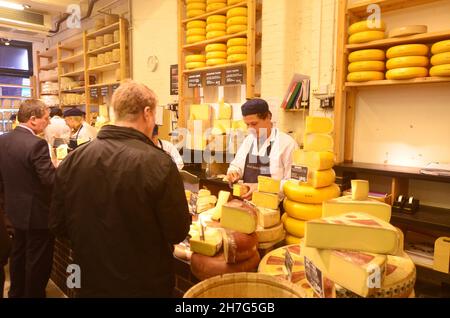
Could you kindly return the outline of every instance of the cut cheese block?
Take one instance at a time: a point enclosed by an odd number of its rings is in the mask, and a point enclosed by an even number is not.
[[[231,193],[226,191],[220,191],[219,193],[217,202],[214,213],[212,217],[213,220],[218,221],[221,217],[222,213],[222,209],[223,205],[227,203],[231,195]]]
[[[215,276],[232,273],[245,272],[252,272],[256,271],[260,261],[260,257],[258,252],[256,251],[254,255],[249,259],[239,263],[233,264],[227,264],[224,257],[223,253],[217,255],[213,257],[210,257],[195,253],[191,256],[191,270],[193,274],[196,278],[200,280],[204,280]]]
[[[209,66],[213,66],[226,64],[227,63],[227,59],[208,59],[206,64]]]
[[[331,185],[327,187],[316,189],[306,184],[300,184],[297,182],[289,180],[290,181],[285,182],[283,188],[285,194],[289,200],[302,203],[315,204],[320,204],[324,201],[332,199],[340,196],[340,191],[339,187],[335,184]]]
[[[197,29],[195,28],[205,29],[207,24],[206,23],[205,21],[201,20],[194,20],[196,21],[192,21],[188,22],[186,26],[188,30],[191,29]]]
[[[306,184],[310,185],[314,188],[320,188],[327,187],[331,185],[335,182],[336,178],[335,170],[331,169],[327,169],[329,170],[320,170],[322,171],[314,170],[308,170],[307,179]]]
[[[231,26],[228,26],[227,29],[227,34],[233,34],[241,32],[247,31],[247,25],[235,25]]]
[[[219,250],[221,249],[222,245],[222,234],[220,230],[216,228],[206,228],[204,231],[204,238],[203,242],[200,238],[200,231],[190,231],[189,234],[191,235],[190,244],[190,248],[192,252],[207,256],[212,256],[216,255]]]
[[[348,58],[350,63],[364,61],[384,61],[385,59],[385,53],[383,50],[375,49],[369,49],[367,50],[361,50],[355,51],[349,54],[349,58]]]
[[[404,68],[400,68],[389,70],[386,74],[386,78],[389,80],[403,80],[416,78],[420,77],[424,77],[428,76],[428,69],[424,67],[406,67]]]
[[[206,62],[206,59],[204,55],[190,55],[186,56],[186,61],[187,63],[192,62]]]
[[[217,31],[226,31],[226,29],[227,27],[225,23],[209,23],[206,28],[206,32]]]
[[[359,201],[353,200],[351,196],[344,196],[337,198],[333,199],[323,202],[322,212],[323,211],[322,217],[327,217],[336,216],[352,212],[362,212],[382,220],[386,222],[390,222],[391,214],[391,206],[374,199],[368,199],[363,201]]]
[[[224,231],[223,236],[224,257],[226,262],[229,264],[233,264],[241,262],[247,260],[253,256],[256,252],[258,244],[258,238],[255,232],[250,235],[241,233],[234,231]]]
[[[441,41],[434,44],[431,49],[432,54],[438,54],[448,52],[450,52],[450,38],[449,40]]]
[[[238,46],[247,46],[247,39],[245,38],[234,38],[227,41],[227,43],[228,49],[229,47]]]
[[[205,36],[206,34],[206,30],[203,28],[191,28],[193,29],[188,29],[186,33],[187,36],[192,36],[196,35]]]
[[[442,53],[434,55],[431,59],[431,64],[434,66],[442,65],[446,64],[450,64],[450,52],[444,52],[446,53]]]
[[[248,12],[247,8],[241,7],[237,7],[239,8],[235,8],[228,10],[227,14],[227,18],[229,19],[235,17],[245,16],[245,18],[248,14]]]
[[[186,63],[186,68],[189,69],[203,68],[206,67],[206,63],[202,62],[189,62],[191,63]]]
[[[389,59],[397,57],[414,56],[427,56],[429,51],[428,46],[424,44],[408,44],[404,45],[400,45],[389,48],[386,53],[386,57]]]
[[[294,156],[293,161],[295,165],[304,166],[308,167],[309,169],[318,170],[324,170],[331,169],[334,165],[334,152],[317,152],[313,151],[307,152],[303,150],[294,150]]]
[[[191,44],[199,42],[204,41],[206,40],[206,36],[198,35],[194,35],[196,36],[189,36],[186,38],[186,42],[187,44]]]
[[[226,52],[227,50],[227,45],[220,43],[216,43],[214,44],[209,44],[205,47],[205,51],[208,53],[209,52],[222,51]]]
[[[307,221],[320,218],[322,217],[322,204],[308,204],[300,203],[292,201],[285,197],[283,204],[285,210],[288,215],[293,218],[300,220],[305,220]]]
[[[216,118],[221,120],[224,119],[231,119],[232,115],[232,106],[226,103],[219,103],[217,111]],[[221,53],[225,53],[225,57],[226,55],[226,53],[224,52],[220,52]],[[219,52],[215,52],[218,53],[220,53]]]
[[[221,51],[214,51],[206,53],[206,59],[214,59],[218,58],[222,59],[226,59],[228,55],[227,56],[227,52]],[[230,119],[228,118],[222,118],[225,119]]]
[[[225,15],[212,15],[207,18],[207,24],[220,23],[226,23],[227,21],[227,19]]]
[[[365,20],[363,21],[357,22],[351,25],[350,26],[348,30],[349,35],[351,35],[362,32],[367,31],[385,31],[386,26],[384,22],[380,21],[379,25],[372,20]]]
[[[256,232],[258,238],[258,242],[261,243],[276,241],[280,240],[285,237],[284,236],[284,230],[283,225],[284,224],[280,223],[279,224],[273,227],[269,228],[257,227]]]
[[[333,151],[334,145],[334,141],[331,135],[327,134],[306,134],[304,138],[304,150],[307,151],[323,152],[324,151]]]
[[[385,70],[385,63],[381,61],[361,61],[359,62],[354,62],[350,64],[349,63],[348,70],[350,72],[355,72],[372,71],[376,71],[380,72]]]
[[[245,185],[241,184],[234,184],[233,187],[233,196],[240,197],[244,196],[249,190],[249,187]]]
[[[316,133],[321,134],[328,134],[332,132],[333,130],[334,124],[332,119],[327,117],[318,117],[308,116],[307,118],[306,116],[305,129],[305,133],[308,134],[312,134]]]
[[[227,61],[229,62],[227,63],[233,63],[242,62],[247,60],[247,54],[234,54],[232,55],[228,55]]]
[[[412,25],[408,26],[405,26],[393,29],[389,32],[389,38],[391,38],[407,36],[419,34],[427,33],[428,29],[429,28],[425,25]]]
[[[252,196],[252,203],[259,207],[270,209],[277,209],[279,205],[279,198],[277,194],[267,193],[262,192],[258,191],[255,191]]]
[[[227,26],[240,25],[247,25],[248,21],[248,20],[246,16],[236,16],[238,17],[233,17],[227,20]]]
[[[306,277],[319,296],[324,297],[324,291],[322,287],[317,285],[314,276],[309,274],[318,271],[322,272],[320,276],[325,277],[335,283],[363,297],[369,296],[375,293],[377,288],[380,288],[386,271],[387,256],[358,251],[322,250],[301,245],[301,253],[304,258],[307,276]]]
[[[211,3],[210,5],[209,3],[206,9],[207,12],[210,12],[222,9],[226,7],[228,5],[225,3]]]
[[[409,56],[407,57],[400,57],[389,59],[386,64],[386,67],[388,70],[393,69],[407,67],[427,67],[429,63],[429,61],[428,57],[424,56]]]
[[[287,214],[283,214],[282,218],[281,219],[283,223],[285,229],[287,233],[293,236],[298,237],[304,237],[305,231],[305,226],[306,222],[289,217]]]
[[[280,210],[278,209],[272,210],[274,209],[268,209],[259,207],[257,210],[258,210],[258,226],[259,226],[263,228],[270,228],[275,226],[279,224],[280,222]]]
[[[190,120],[203,120],[208,121],[210,120],[211,112],[211,108],[209,104],[194,104],[190,106]]]
[[[380,80],[384,80],[385,76],[386,75],[382,72],[370,71],[366,71],[362,72],[357,72],[349,73],[346,79],[350,82],[363,82]]]
[[[433,269],[440,272],[447,274],[449,273],[450,251],[450,238],[446,237],[440,237],[435,241],[434,250],[434,256]]]
[[[298,237],[288,234],[286,234],[285,239],[285,243],[286,245],[299,244],[301,243],[303,239],[302,237]]]
[[[207,32],[206,37],[207,40],[224,36],[227,34],[225,31],[209,31],[211,32]]]
[[[236,54],[247,54],[247,46],[231,46],[233,47],[229,47],[227,51],[227,54],[231,55]]]
[[[233,200],[222,206],[222,213],[221,224],[223,228],[234,230],[243,233],[250,234],[256,231],[257,225],[257,209],[250,205],[239,200]]]
[[[316,220],[308,221],[305,228],[305,243],[307,247],[312,247],[324,249],[340,249],[358,251],[362,251],[372,253],[396,255],[399,251],[399,234],[395,227],[384,221],[367,214],[361,213],[349,213],[338,216],[328,217]]]
[[[200,189],[198,193],[198,197],[202,197],[211,196],[211,192],[209,190],[205,189]]]
[[[382,31],[362,31],[364,32],[359,32],[354,34],[349,37],[349,44],[356,44],[365,43],[373,41],[380,40],[385,38],[385,33]]]
[[[187,18],[194,18],[194,17],[202,15],[206,13],[206,11],[204,10],[190,10],[188,11],[187,12]]]
[[[258,176],[258,191],[263,192],[277,194],[280,192],[280,180],[277,180],[270,177],[264,176]]]
[[[262,243],[258,243],[258,249],[260,253],[260,255],[266,255],[268,252],[273,250],[274,248],[279,247],[285,245],[284,242],[284,236],[286,235],[284,235],[279,238],[279,239],[272,241]]]
[[[368,198],[369,190],[369,182],[366,180],[351,180],[351,184],[352,200],[360,200],[360,201],[369,199]]]
[[[206,3],[202,2],[195,2],[193,3],[187,4],[186,8],[188,11],[193,10],[205,10],[206,8]]]
[[[435,77],[446,77],[450,76],[450,64],[446,64],[442,65],[434,66],[430,69],[430,76]]]
[[[216,119],[215,121],[214,119],[213,128],[214,128],[221,134],[226,134],[231,128],[231,120],[229,119]]]

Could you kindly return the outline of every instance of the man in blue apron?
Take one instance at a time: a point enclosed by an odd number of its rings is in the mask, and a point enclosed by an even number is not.
[[[293,138],[276,128],[273,128],[272,119],[272,114],[266,101],[261,99],[254,99],[246,102],[241,108],[243,119],[249,129],[250,134],[245,138],[229,168],[227,174],[228,181],[232,184],[242,179],[244,183],[249,188],[249,192],[241,198],[250,200],[254,191],[257,189],[258,176],[267,176],[279,180],[288,180],[291,176],[291,169],[294,151],[298,149],[298,145]]]
[[[70,150],[74,150],[82,144],[90,141],[96,137],[97,133],[95,128],[91,126],[83,120],[84,112],[77,108],[72,108],[64,111],[64,118],[67,124],[71,130],[71,134],[68,146]]]

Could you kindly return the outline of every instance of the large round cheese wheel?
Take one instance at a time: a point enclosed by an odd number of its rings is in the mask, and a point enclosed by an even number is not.
[[[247,54],[247,46],[233,46],[228,48],[227,53],[228,55],[239,54]]]
[[[193,54],[195,55],[190,55],[186,56],[186,61],[187,63],[194,62],[206,62],[206,59],[204,55],[198,54]]]
[[[223,237],[224,257],[227,263],[238,263],[246,260],[252,257],[257,249],[258,243],[258,238],[256,233],[250,234],[246,234],[235,231],[228,230],[224,232]]]
[[[364,61],[384,61],[385,59],[385,53],[383,50],[375,49],[368,49],[366,50],[361,50],[355,51],[349,54],[349,58],[348,58],[350,63]]]
[[[212,3],[207,5],[206,10],[208,12],[210,12],[222,9],[226,7],[228,5],[225,3]]]
[[[200,280],[204,280],[215,276],[232,273],[245,272],[252,272],[256,271],[260,261],[260,256],[257,250],[255,253],[250,259],[239,263],[233,264],[227,264],[224,257],[223,252],[213,257],[204,256],[196,253],[192,254],[191,259],[191,270],[193,274],[196,278]]]
[[[247,8],[240,7],[236,7],[238,8],[235,8],[228,10],[227,14],[227,18],[229,19],[235,17],[244,16],[248,16],[248,12]]]
[[[225,15],[211,15],[213,16],[209,16],[206,21],[207,21],[207,24],[220,23],[226,23],[227,19]]]
[[[233,34],[241,32],[247,31],[247,25],[235,25],[227,27],[227,34]]]
[[[287,233],[294,236],[299,237],[304,237],[306,221],[303,221],[295,219],[290,217],[286,214],[285,213],[282,217],[282,221],[284,225],[284,227]]]
[[[191,63],[186,63],[186,68],[189,69],[193,69],[206,67],[206,63],[204,62],[189,62]]]
[[[199,2],[195,2],[193,3],[187,4],[186,8],[188,11],[195,10],[205,10],[206,8],[206,3]]]
[[[389,70],[392,69],[408,67],[427,67],[429,63],[429,61],[428,57],[424,56],[409,56],[407,57],[400,57],[389,59],[386,64],[386,68]]]
[[[204,10],[190,10],[188,11],[187,12],[187,18],[194,18],[194,17],[202,15],[206,13],[206,11]]]
[[[389,80],[403,80],[416,78],[420,77],[424,77],[428,76],[428,69],[423,67],[407,67],[405,68],[400,68],[389,70],[386,74],[386,78]]]
[[[227,22],[227,26],[240,25],[247,25],[248,21],[248,18],[244,16],[240,16],[236,17],[233,17],[228,19]]]
[[[450,64],[443,64],[445,65],[440,65],[432,67],[430,70],[430,76],[435,77],[446,77],[450,76]]]
[[[220,43],[216,43],[214,44],[210,44],[206,45],[205,50],[207,53],[210,52],[218,51],[222,51],[226,52],[227,50],[227,45]]]
[[[446,52],[434,55],[431,59],[431,64],[434,66],[442,65],[446,64],[450,64],[450,51],[448,52]]]
[[[307,221],[323,217],[322,216],[322,204],[308,204],[292,201],[285,197],[283,204],[283,206],[287,214],[291,217],[300,220],[305,220]]]
[[[227,61],[229,62],[227,63],[235,63],[245,61],[247,60],[247,54],[231,54],[233,55],[228,55]]]
[[[209,31],[211,32],[207,32],[206,37],[209,40],[215,38],[221,37],[226,35],[226,32],[224,31]]]
[[[206,23],[205,21],[201,20],[194,20],[196,21],[192,21],[188,22],[186,26],[188,30],[190,29],[194,29],[198,28],[205,29],[207,24]]]
[[[228,40],[227,43],[228,48],[235,46],[247,46],[247,39],[245,38],[235,38]]]
[[[215,59],[208,59],[207,61],[207,65],[210,66],[222,65],[227,63],[227,60],[226,59],[222,59],[219,58]]]
[[[397,57],[414,56],[427,56],[429,51],[428,46],[424,44],[408,44],[404,45],[400,45],[389,48],[386,53],[386,57],[389,59]]]
[[[206,59],[217,59],[215,58],[226,59],[227,57],[227,53],[222,51],[214,51],[206,53]]]
[[[327,187],[316,189],[308,185],[303,184],[293,181],[288,181],[284,183],[283,189],[285,194],[289,200],[302,203],[316,204],[320,204],[324,201],[339,197],[340,195],[340,191],[339,187],[335,184]]]
[[[294,236],[290,234],[286,234],[285,239],[285,244],[287,245],[296,244],[300,244],[302,242],[303,238]]]
[[[363,82],[379,80],[384,80],[385,76],[384,72],[366,71],[364,72],[357,72],[349,73],[346,79],[350,82]]]
[[[227,3],[228,6],[234,5],[239,3],[243,1],[241,0],[228,0]]]
[[[188,44],[191,44],[207,40],[205,36],[198,35],[194,35],[196,36],[188,36],[186,40],[187,45]]]
[[[275,241],[279,241],[284,235],[283,226],[283,224],[282,223],[270,228],[266,228],[258,227],[256,231],[259,243],[263,243]]]
[[[382,31],[366,31],[362,32],[356,33],[349,37],[349,44],[356,44],[365,43],[378,40],[384,39],[385,35],[386,34]]]
[[[186,0],[186,4],[197,3],[205,3],[206,5],[206,0]]]
[[[363,21],[357,22],[351,25],[350,26],[348,30],[349,35],[351,35],[362,32],[367,31],[385,31],[386,26],[384,22],[380,21],[381,22],[379,27],[378,28],[375,22],[371,20],[365,20]]]
[[[206,0],[206,2],[208,5],[211,4],[218,3],[222,3],[226,4],[227,2],[227,0]]]
[[[206,32],[219,31],[226,31],[227,26],[226,25],[225,23],[209,23],[206,28]]]
[[[379,71],[381,72],[385,70],[385,63],[381,61],[361,61],[359,62],[354,62],[349,64],[348,69],[349,72],[374,71]]]
[[[193,36],[197,35],[204,36],[206,35],[206,30],[203,28],[190,28],[192,29],[188,29],[186,33],[187,36]]]
[[[449,40],[441,41],[434,44],[431,49],[432,54],[438,54],[448,52],[450,52],[450,38]]]

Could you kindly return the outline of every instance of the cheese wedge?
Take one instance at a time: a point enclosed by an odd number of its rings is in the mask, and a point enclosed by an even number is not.
[[[317,152],[328,151],[333,151],[334,145],[334,141],[332,137],[328,134],[306,134],[304,138],[304,150],[307,151],[313,151]]]
[[[334,152],[308,152],[301,150],[295,150],[293,161],[295,165],[308,167],[309,169],[318,170],[326,170],[331,169],[334,165]]]
[[[279,205],[279,198],[277,194],[267,193],[261,192],[256,190],[253,194],[252,199],[252,203],[259,207],[270,209],[277,209]]]
[[[225,228],[237,231],[243,233],[250,234],[256,231],[257,225],[257,210],[251,205],[239,200],[233,200],[223,205],[222,210],[221,226]]]
[[[249,187],[245,185],[241,184],[234,184],[233,187],[233,196],[240,197],[244,196],[249,190]]]
[[[263,176],[258,176],[258,191],[263,192],[277,194],[280,192],[280,180],[277,180],[269,177]]]
[[[226,191],[220,191],[218,197],[217,203],[213,214],[212,217],[213,220],[217,221],[221,219],[223,205],[227,203],[231,195],[231,193]]]
[[[381,287],[386,271],[387,256],[364,252],[320,249],[308,247],[301,245],[301,252],[305,262],[306,273],[306,278],[319,296],[324,297],[324,290],[319,281],[318,277],[326,278],[353,292],[358,295],[365,297],[372,295]],[[317,273],[317,269],[323,275],[311,275],[311,273]]]
[[[223,119],[230,120],[232,117],[232,106],[226,103],[219,103],[216,116],[219,120]]]
[[[386,222],[390,222],[391,216],[391,206],[374,199],[370,199],[362,201],[354,201],[350,195],[341,197],[325,201],[323,204],[322,210],[323,212],[322,217],[329,217],[336,216],[352,212],[360,212],[365,213],[372,216],[380,219]]]
[[[292,201],[285,197],[283,204],[285,210],[288,215],[293,218],[300,220],[305,220],[307,221],[320,218],[322,217],[322,204],[308,204],[300,203]]]
[[[373,253],[394,255],[398,254],[400,237],[395,227],[385,221],[363,213],[348,213],[343,215],[308,221],[305,228],[305,246],[325,249],[340,249]]]
[[[215,228],[206,228],[204,232],[204,242],[200,238],[200,231],[190,231],[191,238],[190,241],[190,248],[192,252],[207,256],[214,256],[219,251],[222,246],[222,234],[220,230]]]
[[[266,229],[262,227],[257,227],[256,232],[258,238],[258,242],[261,243],[270,242],[280,240],[284,237],[284,232],[283,225],[284,224],[280,223],[279,224],[271,228]]]
[[[289,200],[302,203],[313,204],[320,204],[325,201],[334,198],[340,197],[340,191],[339,187],[335,183],[327,187],[316,189],[309,185],[305,184],[299,184],[298,182],[289,180],[290,181],[285,182],[283,188],[285,194]]]
[[[328,134],[332,132],[333,130],[334,124],[331,118],[323,117],[316,117],[308,116],[310,117],[306,117],[305,129],[305,133],[308,134],[313,134],[317,133],[322,134]]]
[[[329,169],[327,170],[308,170],[307,180],[306,184],[310,185],[314,188],[320,188],[327,187],[335,183],[336,177],[335,171],[333,169]]]
[[[213,124],[213,128],[220,132],[220,134],[226,134],[231,128],[231,120],[227,119],[216,119]]]
[[[188,119],[195,120],[204,120],[209,121],[211,113],[211,108],[209,104],[194,104],[190,106],[190,118]]]
[[[262,227],[263,228],[270,228],[280,223],[280,210],[278,209],[268,209],[259,207],[257,208],[258,212],[258,226]]]

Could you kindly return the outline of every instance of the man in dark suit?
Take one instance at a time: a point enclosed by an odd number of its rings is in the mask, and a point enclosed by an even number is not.
[[[9,235],[5,223],[4,215],[2,209],[2,198],[0,195],[0,299],[3,298],[5,278],[5,274],[4,267],[7,263],[10,251],[10,244],[11,246]]]
[[[49,148],[46,141],[36,136],[44,131],[49,123],[49,110],[45,104],[37,100],[27,100],[21,104],[18,114],[19,125],[10,133],[0,136],[0,194],[3,198],[4,204],[4,210],[14,229],[14,233],[10,258],[10,265],[11,287],[9,291],[9,298],[19,298],[24,297],[35,298],[46,297],[45,289],[49,279],[52,265],[54,239],[49,230],[48,223],[48,218],[52,187],[54,182],[55,169],[50,158]]]

